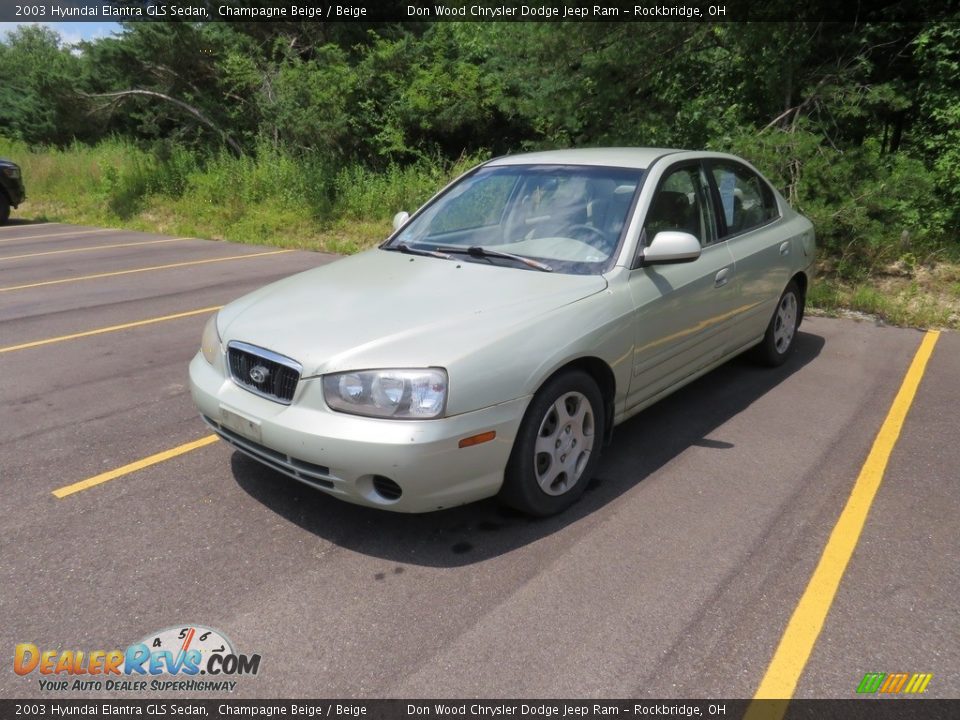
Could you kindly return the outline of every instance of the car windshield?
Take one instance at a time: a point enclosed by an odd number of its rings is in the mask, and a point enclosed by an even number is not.
[[[508,165],[482,168],[459,181],[409,222],[383,248],[409,252],[436,251],[447,253],[458,261],[483,262],[529,270],[544,269],[575,274],[597,274],[605,270],[618,249],[623,229],[643,174],[640,169],[557,165]],[[534,261],[525,263],[499,254],[507,253]]]

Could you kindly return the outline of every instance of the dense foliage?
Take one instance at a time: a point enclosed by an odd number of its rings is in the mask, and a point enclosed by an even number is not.
[[[0,136],[34,145],[133,143],[145,152],[137,173],[104,170],[99,175],[119,215],[150,193],[176,198],[189,191],[216,195],[209,178],[246,177],[244,203],[280,191],[318,216],[349,204],[344,198],[360,179],[403,177],[408,168],[442,177],[456,160],[533,148],[579,145],[652,145],[730,149],[752,160],[773,178],[791,201],[815,220],[821,240],[848,271],[954,246],[960,222],[960,22],[908,23],[889,21],[866,23],[618,23],[451,23],[378,25],[306,23],[129,23],[119,35],[67,48],[51,29],[25,25],[0,42]],[[395,207],[375,202],[365,211],[376,216]]]

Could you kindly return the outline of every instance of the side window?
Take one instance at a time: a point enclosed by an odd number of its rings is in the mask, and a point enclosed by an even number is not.
[[[671,171],[662,181],[648,211],[644,227],[647,244],[651,242],[657,233],[664,231],[680,231],[694,235],[704,246],[714,241],[715,237],[711,215],[707,202],[706,183],[698,165],[690,165]]]
[[[773,194],[765,183],[754,173],[745,167],[726,163],[717,163],[712,168],[712,173],[720,198],[720,209],[727,228],[726,235],[734,235],[764,224],[778,217],[779,211]]]

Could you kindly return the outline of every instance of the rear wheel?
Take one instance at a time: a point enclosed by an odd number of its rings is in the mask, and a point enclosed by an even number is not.
[[[595,381],[583,371],[571,370],[558,375],[549,381],[537,392],[526,412],[506,469],[504,484],[499,497],[506,504],[533,515],[546,516],[561,512],[579,498],[597,467],[604,433],[605,416],[602,397]]]
[[[755,356],[758,361],[772,367],[778,366],[784,363],[795,343],[795,339],[803,309],[803,297],[796,282],[791,281],[781,296],[762,341],[755,349]]]
[[[6,224],[10,214],[10,204],[8,199],[2,191],[0,191],[0,225]]]

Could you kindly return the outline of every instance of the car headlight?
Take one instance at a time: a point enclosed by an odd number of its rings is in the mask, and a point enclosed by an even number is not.
[[[214,313],[207,322],[203,331],[201,343],[201,351],[205,359],[212,365],[216,365],[216,360],[222,352],[222,344],[217,325],[217,319],[218,313]]]
[[[3,174],[11,178],[19,178],[21,174],[19,167],[6,166],[2,168]]]
[[[446,370],[439,368],[420,369],[388,369],[350,372],[323,376],[323,389],[325,401],[333,409],[342,412],[373,417],[408,419],[428,419],[440,417],[444,413],[448,381]]]

